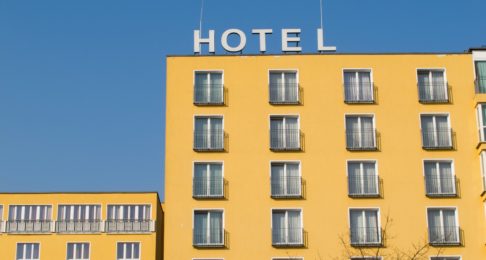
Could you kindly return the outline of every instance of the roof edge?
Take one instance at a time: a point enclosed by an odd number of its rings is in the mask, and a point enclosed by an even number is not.
[[[332,55],[330,56],[339,55],[467,55],[471,54],[471,50],[476,50],[482,48],[470,48],[469,50],[462,52],[375,52],[364,52],[336,53],[287,53],[257,54],[236,54],[232,53],[222,54],[204,54],[200,55],[192,54],[170,54],[166,55],[167,58],[174,57],[231,57],[267,56],[321,56]],[[486,50],[486,47],[482,49]]]

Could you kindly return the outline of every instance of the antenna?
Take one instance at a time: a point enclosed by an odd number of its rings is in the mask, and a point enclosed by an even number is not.
[[[203,16],[204,4],[204,0],[201,0],[201,4],[200,17],[199,32],[199,37],[201,37],[202,31],[202,26]]]
[[[320,28],[323,29],[323,7],[322,0],[320,0]]]

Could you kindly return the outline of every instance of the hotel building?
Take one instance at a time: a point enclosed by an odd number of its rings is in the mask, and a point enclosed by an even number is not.
[[[242,259],[407,259],[394,256],[420,252],[424,260],[469,260],[486,259],[485,185],[486,153],[486,49],[479,48],[460,53],[316,54],[167,56],[166,200],[165,205],[165,259],[219,260]]]
[[[137,260],[145,259],[158,260],[163,259],[163,213],[158,194],[153,192],[141,193],[110,193],[0,193],[0,259],[11,260]]]

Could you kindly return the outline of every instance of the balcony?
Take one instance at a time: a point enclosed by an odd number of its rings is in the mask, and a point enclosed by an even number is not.
[[[154,231],[154,221],[150,220],[107,220],[105,223],[105,231],[108,233],[146,233]]]
[[[353,227],[355,228],[351,228],[350,232],[351,242],[351,246],[356,247],[379,247],[383,245],[382,242],[382,232],[381,228],[377,227]]]
[[[271,83],[269,86],[269,91],[270,103],[276,105],[283,105],[287,104],[289,105],[296,104],[300,104],[300,94],[301,90],[299,87],[298,83]]]
[[[375,174],[371,175],[365,176],[353,176],[355,177],[348,176],[348,196],[354,198],[375,198],[380,197],[380,184],[378,176]]]
[[[304,247],[305,245],[304,241],[305,233],[303,228],[272,228],[272,246],[277,247]]]
[[[457,226],[432,226],[434,227],[429,227],[429,244],[433,246],[456,246],[461,245],[461,241],[460,228]]]
[[[194,132],[194,145],[193,149],[196,151],[224,151],[224,131],[219,129],[215,129],[213,130],[202,130]]]
[[[296,177],[294,176],[276,177],[272,176],[271,181],[271,197],[275,199],[283,199],[302,198],[303,182],[300,176]]]
[[[208,178],[200,177],[194,177],[193,180],[193,198],[198,199],[224,199],[224,190],[225,183],[224,179],[214,180],[208,180]]]
[[[371,151],[378,150],[376,139],[377,133],[375,129],[364,129],[362,130],[346,130],[346,149],[352,151]]]
[[[425,176],[426,195],[429,197],[456,197],[457,195],[456,189],[457,185],[457,181],[455,176],[449,177],[427,176]]]
[[[452,133],[453,135],[452,129],[444,129],[432,130],[422,129],[422,146],[424,150],[453,150]]]
[[[47,220],[8,220],[7,222],[6,231],[7,233],[30,234],[47,233],[51,233],[51,222],[53,221]]]
[[[418,84],[419,98],[419,102],[425,104],[432,104],[449,103],[450,101],[449,102],[450,91],[447,83],[441,82],[437,82],[439,83]]]
[[[222,248],[226,247],[227,242],[226,239],[228,237],[227,232],[223,229],[212,229],[208,231],[197,231],[193,229],[193,246],[197,248]]]
[[[345,103],[350,104],[371,104],[375,103],[374,97],[375,91],[373,82],[363,82],[359,83],[349,82],[344,84]]]
[[[194,104],[200,106],[220,106],[225,104],[224,99],[225,95],[224,94],[224,86],[221,84],[199,84],[194,86]]]
[[[301,133],[299,129],[272,129],[270,132],[270,150],[275,151],[301,151]]]
[[[101,232],[101,225],[102,221],[100,220],[63,220],[61,221],[56,221],[56,231],[59,233],[97,233]]]

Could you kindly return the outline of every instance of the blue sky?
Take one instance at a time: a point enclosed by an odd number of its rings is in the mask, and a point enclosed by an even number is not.
[[[101,0],[70,1],[62,0],[0,0],[0,192],[45,191],[159,191],[163,197],[165,85],[165,54],[192,54],[192,33],[199,25],[200,0],[155,1]],[[339,52],[407,52],[411,51],[456,52],[475,46],[486,45],[486,26],[484,20],[485,0],[324,0],[324,16],[327,45],[337,46]],[[319,26],[319,0],[292,1],[288,0],[242,1],[205,0],[203,31],[216,29],[216,40],[227,28],[239,28],[248,33],[248,45],[244,53],[257,53],[257,39],[249,33],[252,28],[272,28],[275,33],[268,38],[268,49],[273,53],[280,52],[280,28],[301,28],[303,52],[316,52],[315,31]]]

